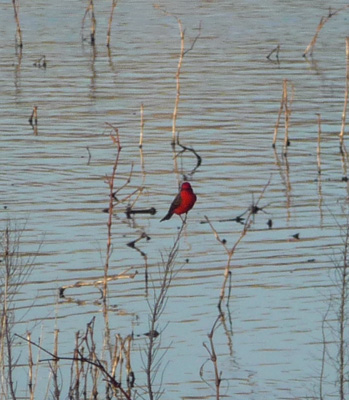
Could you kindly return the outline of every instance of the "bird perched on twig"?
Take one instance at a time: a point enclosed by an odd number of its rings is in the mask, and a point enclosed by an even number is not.
[[[194,205],[196,201],[197,197],[192,188],[189,182],[184,182],[181,186],[180,192],[176,196],[171,205],[168,212],[165,217],[161,219],[160,223],[165,220],[169,220],[172,216],[174,214],[180,215],[185,213],[186,214],[191,210]]]

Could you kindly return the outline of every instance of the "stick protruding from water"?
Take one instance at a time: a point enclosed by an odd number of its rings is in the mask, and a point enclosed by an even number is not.
[[[345,129],[346,117],[348,99],[349,83],[349,37],[346,37],[346,86],[345,93],[343,110],[342,115],[342,122],[341,131],[339,136],[340,140],[340,148],[342,149],[343,145]]]

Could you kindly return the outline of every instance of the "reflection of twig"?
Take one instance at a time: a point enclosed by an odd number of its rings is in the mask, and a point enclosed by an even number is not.
[[[141,110],[140,113],[141,117],[140,128],[140,134],[139,147],[141,150],[143,146],[143,142],[144,124],[144,107],[142,102],[141,106]]]
[[[127,246],[136,250],[140,253],[143,257],[147,255],[137,247],[135,245],[137,242],[143,239],[146,239],[148,242],[151,238],[144,232],[142,232],[142,234],[136,239],[128,243],[127,242]]]
[[[193,170],[191,171],[189,175],[192,176],[200,166],[202,162],[202,158],[201,157],[194,149],[183,145],[179,143],[179,141],[178,139],[177,145],[178,145],[183,149],[175,155],[175,158],[182,154],[186,151],[192,152],[195,156],[197,160],[197,163]]]
[[[36,61],[34,62],[33,66],[40,68],[42,68],[46,69],[47,65],[46,61],[46,57],[45,55],[41,57]]]
[[[278,62],[279,60],[279,54],[280,48],[280,44],[279,44],[265,57],[270,60],[271,55],[275,52],[276,52],[276,58]]]
[[[321,147],[320,148],[321,138],[321,114],[317,114],[318,116],[318,132],[317,149],[317,159],[318,173],[320,176],[321,172],[321,151],[320,153]]]
[[[64,293],[66,289],[85,287],[87,287],[92,286],[97,287],[103,284],[104,283],[104,279],[97,279],[99,280],[89,281],[78,281],[74,284],[61,286],[59,289],[59,295],[60,299],[65,297],[65,293]],[[137,274],[137,270],[135,273],[131,274],[127,274],[127,273],[131,268],[131,267],[119,274],[110,276],[107,277],[107,282],[108,282],[121,279],[133,279]]]
[[[218,327],[219,326],[218,324],[220,320],[220,314],[216,319],[209,334],[208,335],[210,346],[209,346],[205,343],[203,343],[203,345],[207,351],[210,357],[210,361],[212,362],[214,370],[215,376],[215,384],[216,400],[220,400],[220,388],[222,372],[218,370],[218,365],[217,361],[218,357],[215,350],[213,339],[215,331]],[[203,375],[203,365],[200,369],[200,374],[202,378]]]
[[[91,153],[88,146],[86,147],[88,154],[88,160],[87,165],[90,165],[91,157]]]
[[[126,211],[125,211],[127,218],[131,218],[131,215],[140,214],[146,214],[155,215],[157,211],[156,210],[154,207],[152,207],[148,209],[132,209],[131,207],[127,207]]]
[[[143,231],[139,238],[135,240],[128,243],[127,242],[127,246],[134,249],[138,252],[140,253],[144,260],[145,272],[144,277],[145,275],[145,289],[147,295],[148,293],[148,277],[149,279],[148,272],[148,261],[147,254],[141,250],[141,249],[134,245],[137,243],[137,242],[143,239],[146,239],[148,242],[151,238],[144,232]]]

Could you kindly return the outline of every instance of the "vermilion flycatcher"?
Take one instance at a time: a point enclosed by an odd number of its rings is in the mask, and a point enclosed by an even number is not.
[[[197,197],[192,188],[189,182],[184,182],[181,186],[180,192],[178,194],[175,198],[170,207],[168,212],[164,218],[160,222],[170,219],[174,213],[175,214],[180,215],[186,213],[191,210],[194,205],[196,201]]]

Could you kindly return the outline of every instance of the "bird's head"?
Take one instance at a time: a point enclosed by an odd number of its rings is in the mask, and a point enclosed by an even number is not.
[[[191,190],[192,188],[190,183],[188,182],[184,182],[181,186],[181,190]]]

